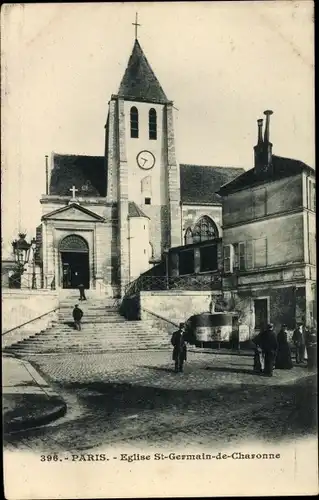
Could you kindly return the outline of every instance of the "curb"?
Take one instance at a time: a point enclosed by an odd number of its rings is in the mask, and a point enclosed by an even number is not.
[[[49,411],[37,417],[21,419],[13,419],[9,422],[4,425],[4,434],[10,434],[12,433],[30,429],[37,427],[46,425],[59,418],[64,416],[67,411],[67,404],[60,398],[56,397],[52,397],[52,399],[56,399],[56,407],[51,411]]]

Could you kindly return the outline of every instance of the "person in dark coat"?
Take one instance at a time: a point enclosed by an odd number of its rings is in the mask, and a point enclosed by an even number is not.
[[[259,334],[254,340],[254,342],[257,346],[261,348],[264,359],[264,369],[263,373],[267,376],[272,376],[277,348],[277,342],[276,335],[273,329],[273,324],[268,324],[266,329]]]
[[[292,339],[295,345],[296,351],[296,363],[299,364],[304,362],[305,354],[305,329],[302,323],[299,323],[293,334],[293,335]]]
[[[83,312],[76,304],[73,310],[73,316],[75,328],[78,330],[81,330],[81,321],[83,316]]]
[[[173,357],[172,357],[175,362],[175,372],[183,372],[183,365],[187,358],[187,350],[185,336],[185,323],[180,323],[178,330],[174,332],[171,338],[171,343],[174,347],[173,352]]]
[[[84,283],[80,283],[78,287],[79,288],[80,296],[79,300],[81,301],[83,300],[87,300],[85,294],[85,288],[83,284]]]
[[[278,346],[277,350],[275,368],[278,369],[290,369],[293,367],[290,347],[288,342],[287,335],[287,325],[282,325],[281,329],[277,336],[277,340]]]
[[[307,332],[306,339],[306,346],[308,358],[307,361],[307,366],[309,369],[313,369],[316,367],[317,355],[317,337],[315,328],[309,328]]]

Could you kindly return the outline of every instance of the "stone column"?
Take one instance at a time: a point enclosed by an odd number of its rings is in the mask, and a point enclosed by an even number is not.
[[[128,229],[128,174],[126,148],[125,125],[124,100],[118,97],[118,116],[119,160],[118,191],[119,196],[118,200],[119,216],[119,238],[120,260],[120,292],[122,298],[125,292],[125,287],[129,280],[129,262]]]
[[[181,218],[180,195],[180,177],[179,166],[176,159],[173,114],[173,103],[166,104],[167,134],[167,157],[168,179],[168,194],[169,216],[169,224],[170,228],[169,233],[169,241],[168,243],[170,247],[178,246],[182,244],[181,237]]]

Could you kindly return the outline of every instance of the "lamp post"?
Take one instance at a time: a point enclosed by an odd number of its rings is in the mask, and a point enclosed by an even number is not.
[[[31,246],[33,254],[32,257],[32,289],[36,289],[37,288],[36,281],[35,264],[36,246],[36,240],[34,237],[31,241]]]
[[[21,277],[25,270],[24,267],[29,261],[29,257],[31,245],[31,243],[29,243],[25,240],[26,234],[24,233],[19,233],[19,239],[12,242],[13,251],[17,267],[17,271],[19,282],[19,289],[21,286]]]

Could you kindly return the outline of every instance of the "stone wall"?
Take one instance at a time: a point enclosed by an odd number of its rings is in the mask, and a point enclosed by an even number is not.
[[[22,290],[5,290],[2,294],[2,343],[3,347],[10,345],[31,335],[42,330],[50,327],[53,321],[57,319],[57,311],[51,312],[58,308],[59,303],[57,294],[48,290],[30,290],[26,292]],[[12,332],[9,331],[13,328],[18,328]]]
[[[140,315],[141,319],[150,319],[147,311],[160,315],[175,323],[186,321],[191,315],[209,311],[213,293],[204,291],[177,291],[169,290],[167,291],[140,292]]]

